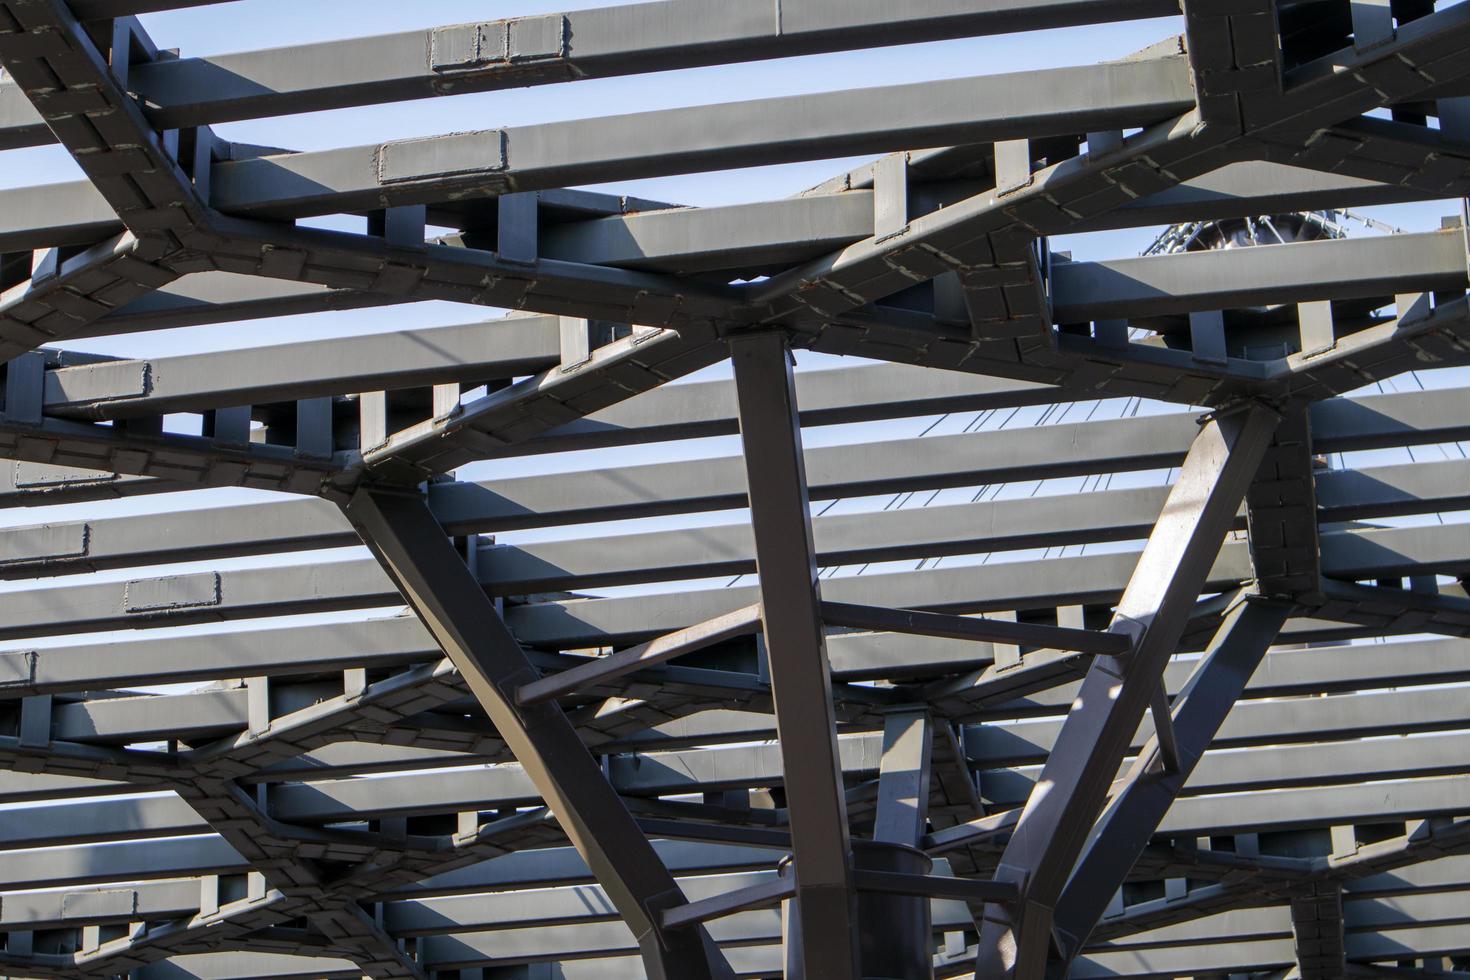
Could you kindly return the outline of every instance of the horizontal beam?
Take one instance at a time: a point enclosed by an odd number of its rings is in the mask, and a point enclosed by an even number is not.
[[[1005,643],[1099,654],[1119,654],[1127,652],[1132,643],[1125,637],[1096,631],[1011,622],[983,617],[967,617],[824,601],[821,605],[822,616],[827,625],[900,633]]]
[[[1059,323],[1133,317],[1198,310],[1235,309],[1286,302],[1353,299],[1466,287],[1467,277],[1463,236],[1456,230],[1356,238],[1130,258],[1100,262],[1057,263],[1052,268],[1053,315]]]
[[[738,636],[749,635],[759,630],[761,621],[761,605],[755,604],[711,620],[595,660],[583,665],[525,684],[516,690],[516,703],[525,706],[553,700],[641,669],[659,664]]]
[[[461,134],[383,144],[215,163],[211,178],[211,204],[222,211],[245,215],[292,217],[446,200],[622,179],[771,164],[952,143],[1073,133],[1084,128],[1123,128],[1156,122],[1186,110],[1194,102],[1186,60],[1177,57],[712,105]],[[979,106],[1006,107],[979,112]]]
[[[681,0],[576,11],[247,52],[154,62],[132,67],[128,81],[142,99],[151,122],[163,129],[589,78],[608,77],[873,46],[1169,15],[1169,5],[1158,0],[1133,5],[1115,0],[1008,0],[977,10],[958,0],[924,0],[899,11],[876,3],[846,4],[825,0],[788,1],[778,16],[759,0],[685,2]],[[0,149],[50,142],[45,126],[11,84],[0,86]],[[85,0],[76,4],[78,17],[90,19],[217,2],[222,0]],[[540,40],[519,51],[529,37]]]
[[[524,316],[435,328],[137,360],[119,360],[57,368],[46,372],[43,407],[48,415],[82,419],[114,419],[239,406],[264,405],[314,397],[459,382],[474,384],[490,379],[524,376],[560,363],[558,317]]]
[[[0,595],[4,619],[0,635],[9,638],[100,629],[127,628],[392,605],[397,601],[385,577],[367,560],[334,562],[330,578],[308,565],[197,572],[123,582],[18,591]],[[883,603],[934,612],[976,612],[1038,608],[1112,601],[1137,557],[1127,552],[1048,560],[937,568],[915,572],[833,578],[826,590],[834,601],[863,605]],[[754,601],[750,588],[734,588],[652,596],[563,600],[517,605],[506,613],[522,642],[532,646],[606,645],[626,639],[638,642],[718,616]],[[1328,577],[1362,579],[1470,569],[1470,552],[1463,524],[1442,528],[1404,528],[1339,531],[1322,536],[1323,568]],[[1211,589],[1230,586],[1252,577],[1244,543],[1227,543],[1209,579]],[[496,590],[515,595],[536,590],[503,585]],[[817,547],[827,562],[835,541]],[[857,535],[863,530],[846,521],[846,530]],[[699,567],[683,567],[683,574],[699,574]]]

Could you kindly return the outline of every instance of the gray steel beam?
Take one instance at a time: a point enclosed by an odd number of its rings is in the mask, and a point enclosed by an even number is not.
[[[823,601],[821,608],[824,620],[830,625],[862,629],[1036,646],[1098,654],[1124,654],[1132,647],[1127,637],[1072,628],[1022,624],[996,619],[947,616],[904,609],[897,610]]]
[[[232,322],[258,318],[355,309],[410,301],[410,297],[394,296],[320,284],[268,279],[234,272],[208,271],[188,275],[122,305],[96,321],[80,327],[70,335],[72,339],[106,336],[198,325]]]
[[[10,695],[108,689],[129,684],[160,684],[266,675],[284,677],[357,666],[373,668],[432,662],[439,648],[412,617],[390,617],[312,626],[292,626],[233,630],[227,654],[207,639],[187,636],[153,636],[143,640],[61,646],[0,654],[0,690]],[[1367,648],[1337,647],[1315,659],[1287,652],[1272,656],[1270,674],[1256,679],[1251,688],[1280,695],[1336,692],[1385,685],[1392,680],[1417,683],[1463,680],[1470,669],[1453,661],[1454,641],[1438,640],[1419,643],[1394,642],[1381,645],[1382,661]],[[845,679],[898,678],[939,674],[991,661],[989,645],[955,641],[924,644],[893,634],[829,634],[828,643],[835,676]],[[1066,686],[1016,699],[1002,699],[972,709],[981,715],[1016,717],[1062,712],[1075,695],[1075,688]],[[1171,692],[1185,681],[1177,666],[1165,673]],[[231,713],[230,724],[244,723]]]
[[[44,409],[51,416],[86,419],[123,418],[238,406],[264,405],[321,396],[424,386],[455,381],[473,385],[491,379],[524,376],[559,362],[556,317],[509,317],[499,320],[357,337],[346,343],[338,339],[139,360],[122,360],[55,368],[46,374]]]
[[[873,235],[871,190],[853,189],[756,203],[700,208],[673,208],[633,199],[624,207],[589,208],[590,216],[563,205],[564,192],[541,192],[542,208],[560,208],[580,220],[551,222],[541,230],[539,249],[542,257],[585,264],[598,264],[682,274],[706,270],[763,268],[807,260]],[[1430,199],[1432,191],[1267,162],[1241,161],[1081,221],[1079,231],[1247,216],[1306,208],[1334,209]],[[7,251],[93,242],[123,229],[120,221],[87,181],[0,190],[0,245]],[[146,329],[165,320],[161,303],[144,297],[73,336]],[[222,310],[179,300],[173,304],[172,321],[222,314]],[[317,296],[316,302],[365,305],[392,302],[390,298],[346,291],[344,296]],[[298,289],[302,310],[308,309],[315,291]],[[251,309],[270,316],[272,309],[263,299]],[[182,283],[164,292],[194,287]],[[448,213],[439,220],[455,221]]]
[[[1183,58],[1159,59],[736,103],[470,133],[385,144],[216,163],[211,178],[211,205],[229,213],[287,217],[481,196],[607,180],[796,161],[849,154],[892,151],[940,143],[1071,133],[1082,127],[1127,127],[1153,123],[1186,110],[1194,98]],[[976,112],[983,105],[1005,105],[1005,112]]]
[[[28,574],[41,562],[51,574],[170,561],[235,556],[253,552],[339,546],[355,539],[331,505],[302,501],[172,514],[168,546],[159,541],[154,518],[119,518],[5,531],[0,575]],[[455,534],[524,527],[527,520],[546,523],[638,516],[740,505],[738,468],[713,459],[697,469],[681,464],[605,469],[606,481],[591,476],[569,483],[553,476],[432,487],[431,504]],[[1181,454],[1132,460],[1121,454],[1103,458],[1089,472],[1172,464],[1182,457],[1183,442],[1174,438],[1174,421],[1110,422],[1029,430],[1029,445],[1010,434],[985,433],[932,442],[896,442],[885,445],[913,456],[912,481],[882,484],[892,488],[992,482],[1023,474],[1015,467],[957,466],[952,473],[924,469],[919,449],[932,444],[943,465],[969,458],[1005,457],[1037,471],[1069,444],[1111,444],[1114,440],[1142,447],[1178,441]],[[1451,441],[1465,434],[1453,411],[1461,392],[1448,390],[1417,395],[1374,396],[1321,403],[1312,411],[1325,452]],[[1323,521],[1461,508],[1453,488],[1464,482],[1455,473],[1458,462],[1370,468],[1320,474]],[[1046,514],[1046,497],[1027,503],[996,502],[983,521],[1022,533],[1009,547],[1045,543],[1045,530],[1064,526],[1070,508]],[[820,449],[808,454],[809,465],[828,474],[813,496],[830,498],[873,488],[860,481],[871,469],[852,465],[851,454]],[[1158,512],[1150,501],[1162,491],[1132,491],[1102,495],[1109,516],[1122,521],[1104,536],[1129,536]],[[845,421],[840,395],[848,373],[834,370],[829,387],[803,388],[798,374],[798,396],[809,390],[832,399],[830,412],[811,421]],[[13,474],[45,497],[69,489],[64,479],[50,484],[36,464],[19,464]],[[85,485],[110,496],[119,482],[94,473]],[[944,550],[944,541],[966,536],[941,530],[924,538],[927,548]],[[842,560],[821,541],[823,526],[837,527],[843,519],[831,518],[818,523],[819,546],[828,561]],[[727,388],[714,386],[690,399],[696,407],[705,397],[723,399]],[[561,561],[553,544],[537,560]],[[853,409],[860,417],[870,410],[861,403]],[[981,548],[1004,547],[1002,537]],[[962,511],[950,509],[947,520],[956,520]],[[903,534],[925,534],[918,525]]]
[[[53,589],[24,590],[0,596],[0,608],[8,611],[0,636],[16,638],[41,634],[165,625],[370,607],[395,603],[391,585],[371,561],[356,559],[332,563],[329,579],[307,565],[196,572]],[[825,590],[836,601],[865,605],[886,601],[946,613],[1045,608],[1112,601],[1121,591],[1135,556],[1127,552],[834,578]],[[513,627],[526,645],[566,649],[641,641],[718,616],[756,601],[753,589],[735,588],[635,597],[558,599],[515,606],[507,614]],[[1463,574],[1470,565],[1465,526],[1450,525],[1444,528],[1409,527],[1338,531],[1323,537],[1324,574],[1334,577],[1361,579],[1439,572]],[[1232,587],[1253,575],[1244,543],[1228,543],[1206,580],[1210,588]],[[512,595],[525,586],[502,586],[496,590]]]
[[[1145,745],[1100,816],[1056,904],[1054,930],[1064,961],[1072,961],[1085,943],[1087,937],[1199,761],[1291,611],[1291,607],[1250,598],[1243,601],[1227,615],[1203,659],[1173,702],[1172,723],[1179,742],[1178,766],[1161,765],[1156,740]]]
[[[1199,434],[1117,608],[1111,629],[1132,638],[1135,650],[1126,656],[1095,658],[1042,778],[1048,791],[1032,795],[1004,852],[997,877],[1020,885],[1024,902],[1014,912],[1002,906],[988,906],[980,930],[980,952],[976,967],[994,975],[1036,980],[1043,975],[1051,944],[1054,909],[1132,733],[1150,701],[1187,622],[1188,607],[1198,597],[1212,561],[1280,418],[1265,408],[1251,406],[1208,422]]]
[[[421,498],[365,489],[358,492],[343,510],[445,652],[454,660],[476,697],[518,759],[525,765],[571,840],[595,872],[639,942],[650,975],[664,978],[721,976],[720,957],[701,930],[669,935],[659,927],[657,912],[685,901],[676,883],[651,850],[558,706],[548,704],[531,707],[516,706],[513,690],[537,673]]]
[[[781,333],[764,333],[730,341],[738,400],[763,622],[776,720],[784,767],[791,776],[787,796],[796,888],[786,940],[793,968],[809,979],[855,980],[859,975],[853,866],[841,764],[839,759],[806,478],[789,350]]]
[[[1371,819],[1374,788],[1362,783],[1400,782],[1383,799],[1383,816],[1421,816],[1449,810],[1464,780],[1457,763],[1466,748],[1466,713],[1449,692],[1432,690],[1306,698],[1284,706],[1268,700],[1242,702],[1228,720],[1215,749],[1257,748],[1257,752],[1206,753],[1158,830],[1144,823],[1129,834],[1226,834],[1251,825],[1280,829]],[[356,780],[326,769],[329,753],[315,752],[309,767],[291,775],[304,780],[270,787],[266,798],[275,817],[301,829],[353,821],[439,815],[538,804],[539,792],[519,765],[498,765],[463,771],[464,755],[442,760],[441,769]],[[609,759],[609,776],[620,793],[633,799],[683,795],[754,785],[779,786],[787,780],[776,746],[714,746],[683,750],[630,752]],[[209,826],[170,796],[146,800],[102,800],[16,809],[4,828],[6,849],[29,847],[51,827],[57,844],[208,833]],[[993,768],[1015,761],[1006,744],[1028,738],[1027,725],[972,726],[965,734],[965,762],[979,772],[987,800],[1003,808],[1022,804],[1037,769],[1015,772]],[[877,732],[840,736],[839,747],[844,772],[856,780],[884,773],[885,742]],[[940,852],[974,836],[971,828],[935,832],[924,845]],[[1415,736],[1416,756],[1407,759],[1392,740],[1359,741],[1384,734]],[[1240,811],[1216,812],[1220,792],[1233,792]],[[1116,859],[1123,868],[1133,861],[1132,851]],[[1139,739],[1132,750],[1147,754],[1148,745]],[[1269,748],[1270,760],[1251,764]],[[1103,859],[1087,858],[1082,869]]]
[[[151,44],[136,23],[120,22],[107,35],[120,46],[116,67],[64,3],[18,3],[7,8],[6,23],[0,27],[0,63],[128,230],[68,260],[56,252],[34,266],[24,289],[12,289],[0,307],[0,333],[6,360],[43,343],[66,339],[82,326],[180,275],[168,260],[180,251],[180,240],[205,226],[205,208],[161,135],[148,124],[120,81],[136,45],[153,57]]]
[[[1233,309],[1274,303],[1329,299],[1342,300],[1466,286],[1467,279],[1462,238],[1454,230],[1380,237],[1369,237],[1092,262],[1054,264],[1050,281],[1054,313],[1059,323],[1204,310]]]
[[[957,0],[925,0],[900,12],[879,4],[834,3],[830,0],[789,1],[778,14],[759,1],[706,2],[658,2],[527,17],[266,50],[181,59],[138,67],[130,76],[152,122],[163,129],[494,89],[798,55],[852,48],[1169,15],[1168,3],[1127,4],[1114,0],[1008,0],[977,10]],[[43,125],[6,86],[0,88],[0,147],[8,148],[50,141]],[[75,7],[84,20],[191,4],[157,0],[126,3],[86,0]],[[194,6],[221,0],[194,0]]]
[[[562,672],[524,685],[517,690],[516,699],[519,704],[528,705],[574,694],[585,688],[596,687],[609,680],[674,659],[687,653],[757,631],[762,621],[760,606],[751,606],[716,619],[598,659]]]

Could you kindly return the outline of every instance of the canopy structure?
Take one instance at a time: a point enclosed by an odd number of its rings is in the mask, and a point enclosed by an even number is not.
[[[1470,439],[1470,221],[1470,3],[1406,0],[660,0],[207,57],[160,49],[137,15],[218,0],[0,0],[0,149],[61,144],[86,180],[0,190],[0,496],[10,508],[0,535],[0,605],[0,972],[13,978],[497,980],[1224,977],[1470,977],[1470,466],[1458,442]],[[519,125],[302,152],[225,140],[211,126],[290,114],[956,38],[1037,32],[1134,20],[1137,54],[1105,63]],[[87,353],[92,338],[424,300],[488,308],[465,324],[141,358]],[[872,160],[793,197],[702,208],[577,187],[848,156]],[[1440,229],[1258,244],[1255,220],[1413,202],[1442,202]],[[1048,243],[1062,234],[1174,226],[1185,247],[1085,262]],[[275,492],[222,506],[119,507],[220,487]],[[977,423],[920,437],[914,423],[947,415]],[[1035,410],[1038,424],[1005,428],[982,419]],[[92,502],[63,519],[14,509]]]

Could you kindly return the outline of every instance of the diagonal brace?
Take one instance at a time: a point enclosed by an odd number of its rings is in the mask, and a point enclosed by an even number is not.
[[[421,496],[366,488],[358,490],[342,509],[421,620],[460,671],[466,683],[533,782],[637,938],[649,976],[662,980],[725,977],[727,966],[703,929],[669,932],[661,926],[662,911],[686,903],[682,892],[587,750],[574,727],[556,704],[517,705],[516,688],[537,678],[537,671]]]
[[[988,906],[980,928],[977,974],[989,977],[1040,980],[1050,953],[1054,909],[1136,729],[1189,620],[1190,613],[1280,418],[1273,410],[1253,404],[1208,420],[1194,441],[1114,615],[1110,630],[1133,638],[1131,655],[1096,656],[1002,857],[996,879],[1017,882],[1023,897],[1019,907]]]

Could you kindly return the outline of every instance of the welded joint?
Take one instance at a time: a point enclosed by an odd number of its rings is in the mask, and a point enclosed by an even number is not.
[[[377,180],[380,186],[449,177],[499,174],[508,168],[508,138],[505,130],[493,129],[387,142],[379,145],[373,155]]]
[[[1213,422],[1220,422],[1227,418],[1257,410],[1267,412],[1279,422],[1286,415],[1280,405],[1262,398],[1248,397],[1233,400],[1222,404],[1207,412],[1201,414],[1196,417],[1196,423],[1202,428]]]
[[[505,66],[565,59],[569,53],[570,28],[567,17],[562,13],[447,26],[430,31],[429,69],[440,74],[469,71],[495,66]]]
[[[17,528],[0,537],[0,568],[35,566],[43,567],[58,560],[84,558],[88,554],[91,541],[91,525],[85,521],[68,523],[48,524]]]
[[[218,571],[128,581],[124,588],[123,606],[126,613],[147,613],[216,606],[222,604],[222,580]]]

